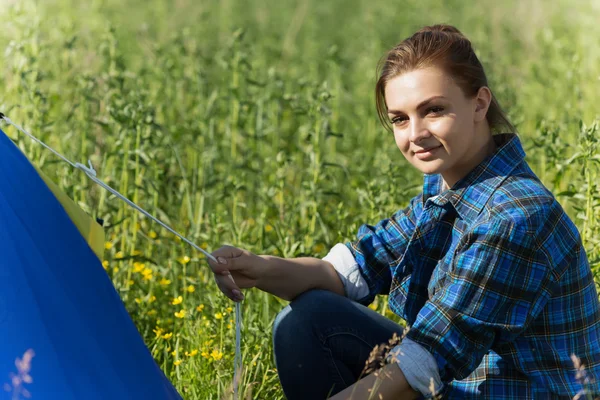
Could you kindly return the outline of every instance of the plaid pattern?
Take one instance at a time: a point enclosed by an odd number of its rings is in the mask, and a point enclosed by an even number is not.
[[[406,320],[411,328],[407,336],[432,353],[438,365],[445,398],[573,398],[581,389],[571,357],[575,353],[585,365],[588,375],[594,380],[593,389],[600,394],[600,311],[596,287],[578,231],[560,205],[528,166],[519,138],[512,133],[493,136],[500,148],[451,188],[443,192],[441,175],[425,175],[423,192],[411,200],[407,207],[375,225],[361,225],[356,241],[346,244],[352,253],[369,288],[369,294],[357,302],[369,305],[377,294],[389,294],[389,309]]]

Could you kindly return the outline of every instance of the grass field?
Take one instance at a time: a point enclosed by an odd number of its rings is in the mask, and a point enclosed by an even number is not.
[[[262,254],[323,257],[334,243],[351,239],[363,222],[375,223],[402,207],[421,189],[422,178],[403,158],[390,135],[378,123],[373,96],[376,63],[385,51],[423,25],[444,22],[454,24],[472,40],[487,71],[491,87],[516,126],[525,144],[528,162],[577,223],[585,243],[592,267],[600,284],[600,47],[600,3],[596,1],[492,1],[466,2],[350,0],[343,1],[231,0],[197,2],[190,0],[75,0],[13,1],[0,1],[2,65],[0,110],[76,162],[91,159],[100,178],[211,252],[226,243]],[[153,356],[185,399],[222,399],[232,380],[234,345],[233,303],[220,294],[203,257],[102,190],[37,145],[21,137],[20,144],[29,156],[90,214],[105,219],[107,237],[105,266]],[[242,398],[283,399],[272,357],[271,328],[274,318],[287,302],[257,290],[249,290],[244,303]],[[382,296],[371,306],[393,319]],[[14,128],[6,131],[17,139]]]

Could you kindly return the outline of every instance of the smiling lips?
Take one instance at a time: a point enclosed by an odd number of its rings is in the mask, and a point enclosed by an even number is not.
[[[428,149],[420,150],[414,152],[416,157],[422,160],[425,160],[432,157],[438,148],[439,149],[443,146],[441,145],[438,146],[429,148]]]
[[[415,151],[415,154],[420,154],[429,152],[438,148],[442,146],[440,144],[439,146],[431,147],[426,149]]]

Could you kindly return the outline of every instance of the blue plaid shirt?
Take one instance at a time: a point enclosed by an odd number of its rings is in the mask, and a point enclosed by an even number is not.
[[[443,385],[442,392],[445,398],[483,397],[496,399],[547,398],[573,398],[581,389],[571,355],[576,354],[585,366],[594,390],[600,393],[600,310],[595,282],[577,229],[550,191],[546,189],[524,160],[525,154],[518,137],[513,134],[494,135],[499,149],[451,188],[443,191],[441,175],[425,175],[423,192],[412,199],[407,207],[375,225],[361,225],[356,241],[347,244],[368,287],[368,294],[356,301],[366,305],[371,303],[377,294],[389,295],[389,309],[406,320],[410,328],[407,337],[425,348],[435,358]]]

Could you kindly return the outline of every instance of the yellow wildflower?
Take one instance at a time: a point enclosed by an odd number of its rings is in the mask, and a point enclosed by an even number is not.
[[[135,298],[135,302],[139,304],[143,301],[142,300],[141,298]]]
[[[206,351],[202,351],[201,356],[208,359],[210,356],[210,354]]]
[[[213,350],[210,356],[216,361],[220,360],[223,356],[223,353],[219,352],[221,351]]]
[[[135,250],[132,252],[132,256],[136,256],[141,255],[141,252],[139,250]]]
[[[156,296],[152,295],[149,299],[148,302],[151,303],[155,301],[156,301]]]
[[[163,277],[159,283],[161,284],[159,285],[165,286],[169,285],[171,282],[170,280]]]
[[[162,335],[163,331],[163,329],[157,326],[153,331],[156,335],[156,338],[160,337]]]
[[[120,251],[115,254],[115,258],[119,259],[124,257],[124,255],[122,251]]]
[[[198,350],[196,349],[192,350],[191,352],[187,352],[186,350],[185,354],[186,356],[191,357],[192,357],[198,354]]]
[[[107,260],[104,260],[102,263],[104,269],[107,270],[108,270],[108,268],[109,264]]]
[[[230,313],[234,310],[230,307],[227,307],[226,311],[229,313]]]
[[[206,250],[208,248],[208,244],[207,242],[203,242],[200,246],[202,249]]]
[[[177,259],[180,263],[185,265],[186,264],[190,262],[190,258],[186,255],[186,256],[181,257]]]
[[[132,279],[128,280],[128,285],[131,286],[135,283],[134,280],[130,280]]]
[[[170,339],[173,335],[173,333],[171,332],[167,333],[166,332],[163,336],[162,334],[162,338],[166,340]]]
[[[114,268],[113,266],[113,273],[117,273],[119,271],[119,267],[115,266]]]
[[[105,248],[106,250],[110,250],[113,246],[114,245],[110,242],[106,242],[105,244]]]
[[[143,277],[143,278],[145,281],[149,281],[153,279],[153,274],[151,270],[148,274],[144,274]]]
[[[202,312],[205,306],[203,305],[205,304],[201,304],[197,306],[196,309],[198,312]]]
[[[152,239],[156,239],[157,235],[158,234],[154,231],[150,231],[149,233],[149,237]]]
[[[175,366],[179,366],[182,362],[182,360],[175,360],[174,363]]]
[[[178,318],[184,318],[186,315],[186,310],[184,309],[180,310],[179,312],[175,312],[174,315]]]
[[[273,226],[269,224],[265,226],[265,230],[267,233],[272,231],[273,230]]]
[[[157,310],[156,309],[152,309],[148,311],[147,314],[147,315],[151,316],[157,314]]]
[[[223,318],[223,314],[221,313],[216,313],[215,316],[216,319],[219,320]]]
[[[145,264],[143,263],[138,262],[134,262],[133,267],[133,271],[134,273],[138,273],[143,271],[145,267]]]
[[[176,357],[177,353],[177,351],[175,350],[171,352],[171,355],[174,357]]]
[[[172,304],[173,305],[177,305],[182,303],[183,301],[183,300],[182,296],[178,296],[178,297],[173,299]]]
[[[189,293],[193,293],[195,290],[195,289],[193,285],[189,285],[186,289]]]

